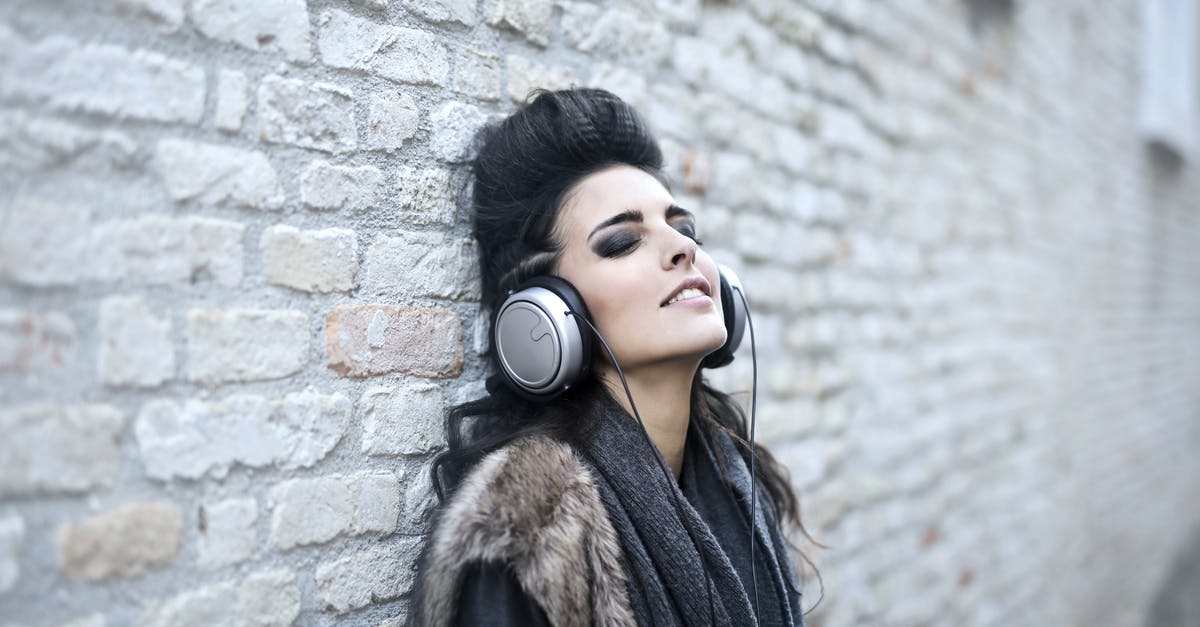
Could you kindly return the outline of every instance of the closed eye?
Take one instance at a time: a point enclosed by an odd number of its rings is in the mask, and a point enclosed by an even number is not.
[[[675,226],[676,229],[682,234],[696,242],[697,245],[704,245],[697,237],[696,229],[694,223],[688,221]]]
[[[641,241],[641,237],[633,235],[627,232],[619,232],[602,240],[595,245],[593,249],[595,253],[603,257],[616,257],[632,250]]]

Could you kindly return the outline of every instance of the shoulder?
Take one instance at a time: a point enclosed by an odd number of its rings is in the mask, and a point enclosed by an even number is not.
[[[531,547],[523,546],[521,540],[559,531],[571,518],[605,516],[595,481],[571,445],[543,436],[531,436],[514,441],[489,454],[472,469],[447,504],[438,522],[439,531],[459,540],[470,539],[489,544],[490,548],[481,551],[481,558],[492,559],[501,555],[486,554],[502,550],[514,557]]]
[[[619,541],[603,505],[595,479],[572,446],[545,436],[529,436],[510,443],[486,456],[471,470],[439,513],[426,548],[422,603],[432,615],[450,615],[463,574],[470,564],[481,561],[509,564],[524,589],[553,617],[592,616],[597,611],[627,612]]]

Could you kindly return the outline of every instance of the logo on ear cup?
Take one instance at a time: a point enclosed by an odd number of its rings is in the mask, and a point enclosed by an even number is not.
[[[550,335],[551,330],[549,325],[545,318],[538,316],[534,326],[531,328],[529,336],[532,341],[537,342]]]

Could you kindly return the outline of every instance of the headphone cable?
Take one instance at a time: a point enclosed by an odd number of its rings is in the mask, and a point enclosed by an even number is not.
[[[755,440],[757,389],[757,365],[756,346],[754,330],[749,308],[744,295],[741,290],[735,290],[740,297],[745,311],[751,340],[752,370],[751,412],[749,429],[750,467],[751,493],[750,498],[751,519],[750,538],[750,556],[752,585],[754,600],[754,613],[756,618],[760,616],[755,556],[757,512],[757,480],[755,474],[755,459],[756,455]]]
[[[667,489],[671,494],[680,520],[688,534],[689,538],[701,559],[706,581],[706,590],[712,624],[716,624],[715,606],[713,600],[712,589],[714,584],[708,570],[706,554],[700,548],[691,523],[683,513],[682,505],[679,500],[678,490],[671,490],[672,479],[670,471],[662,455],[658,454],[654,457],[667,482]],[[641,427],[641,432],[646,443],[653,452],[657,450],[647,433],[644,422],[639,413],[633,400],[632,394],[625,377],[611,349],[598,330],[587,317],[569,310],[563,313],[584,321],[602,345],[617,371],[633,412]]]

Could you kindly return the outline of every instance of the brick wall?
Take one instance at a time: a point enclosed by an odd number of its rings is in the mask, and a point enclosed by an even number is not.
[[[8,0],[0,9],[0,624],[32,627],[225,624],[394,625],[404,616],[416,557],[433,503],[426,468],[440,446],[443,407],[481,394],[483,335],[465,197],[471,133],[485,120],[506,114],[531,86],[604,85],[635,103],[661,134],[678,197],[697,212],[706,246],[743,276],[754,309],[761,370],[760,435],[789,466],[812,534],[832,548],[805,547],[824,577],[824,597],[810,625],[1137,625],[1200,513],[1200,167],[1147,149],[1136,133],[1139,25],[1137,3],[812,0],[579,2],[571,0]],[[732,393],[749,387],[749,351],[713,379]],[[807,571],[804,607],[816,602],[820,587]]]

